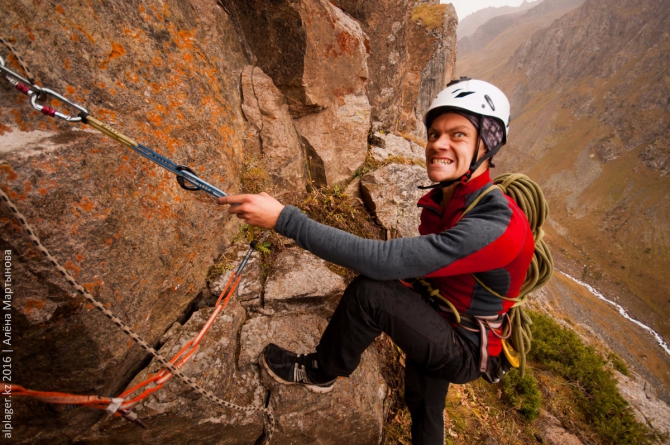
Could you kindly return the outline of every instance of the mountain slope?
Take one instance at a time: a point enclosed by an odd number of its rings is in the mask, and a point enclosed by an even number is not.
[[[457,29],[457,35],[459,39],[472,35],[481,25],[494,18],[502,15],[513,14],[527,10],[537,5],[540,1],[535,0],[531,2],[528,2],[524,0],[522,4],[516,7],[511,6],[493,7],[488,7],[477,11],[460,20]]]
[[[573,8],[583,3],[584,0],[546,0],[534,6],[530,10],[507,14],[495,17],[481,25],[470,37],[459,37],[458,44],[458,56],[464,58],[479,51],[486,46],[509,28],[518,26],[529,27],[534,31],[545,27],[551,23],[555,19],[560,17]]]
[[[457,72],[492,81],[509,94],[512,104],[511,141],[498,158],[499,171],[523,171],[542,185],[551,205],[549,240],[561,268],[595,286],[612,299],[618,299],[633,315],[663,335],[666,340],[670,337],[670,283],[668,279],[670,251],[670,150],[670,78],[667,73],[670,66],[670,6],[663,0],[588,0],[581,6],[531,35],[531,24],[508,29],[476,54],[457,62]],[[670,377],[667,368],[654,370],[668,384]]]

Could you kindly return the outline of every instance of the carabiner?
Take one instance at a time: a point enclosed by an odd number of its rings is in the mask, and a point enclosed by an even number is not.
[[[20,82],[33,88],[40,91],[39,87],[32,85],[31,82],[20,75],[14,72],[5,66],[5,61],[0,55],[0,70],[4,73],[6,77],[12,84],[16,85],[15,81],[16,82]]]
[[[82,118],[81,115],[88,115],[87,109],[73,102],[56,92],[46,88],[41,88],[41,93],[43,93],[45,100],[49,95],[63,102],[80,111],[81,116],[71,116],[56,110],[53,108],[43,105],[37,103],[38,95],[36,94],[31,95],[30,102],[31,106],[38,111],[39,111],[46,115],[59,118],[67,121],[68,122],[81,122]]]
[[[181,187],[185,190],[194,191],[202,189],[196,184],[194,184],[188,180],[188,177],[177,175],[176,178],[177,181]],[[181,172],[185,171],[192,174],[197,178],[197,174],[193,170],[187,166],[183,165],[178,165],[175,169]],[[186,185],[187,182],[193,185]]]

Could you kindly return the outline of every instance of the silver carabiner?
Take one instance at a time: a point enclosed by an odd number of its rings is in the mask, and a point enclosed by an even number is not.
[[[47,115],[65,120],[68,122],[78,122],[82,121],[82,117],[78,116],[70,116],[53,108],[37,103],[38,98],[36,93],[30,96],[30,103],[33,108]],[[86,115],[88,114],[87,109],[73,102],[56,92],[46,88],[41,88],[40,93],[43,93],[45,100],[47,96],[52,96],[62,102],[78,110]]]
[[[39,86],[33,84],[28,80],[6,67],[4,59],[0,56],[0,70],[4,74],[6,79],[17,89],[23,93],[29,96],[40,95],[42,90]]]

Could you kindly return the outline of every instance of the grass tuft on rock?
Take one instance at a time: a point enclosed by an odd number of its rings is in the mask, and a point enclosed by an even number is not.
[[[427,5],[423,4],[415,7],[412,14],[412,21],[419,23],[431,30],[435,30],[435,29],[443,26],[445,17],[445,12],[447,8],[446,4]]]

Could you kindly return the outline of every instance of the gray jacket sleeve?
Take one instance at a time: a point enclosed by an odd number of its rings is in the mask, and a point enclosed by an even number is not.
[[[452,263],[457,260],[483,247],[486,242],[471,231],[455,228],[441,233],[415,237],[394,239],[385,241],[365,239],[335,228],[330,227],[311,220],[297,208],[287,205],[280,214],[275,229],[279,233],[295,240],[299,246],[328,261],[354,270],[370,278],[378,280],[387,280],[425,276]]]

